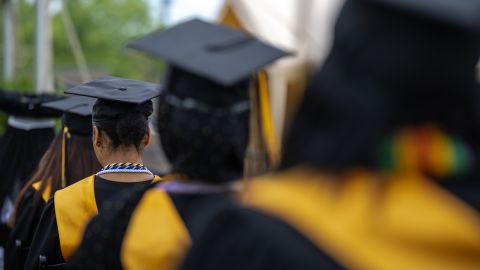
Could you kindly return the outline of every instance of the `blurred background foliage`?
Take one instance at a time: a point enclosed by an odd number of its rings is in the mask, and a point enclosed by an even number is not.
[[[70,1],[66,0],[67,4],[88,64],[92,72],[106,72],[112,75],[150,81],[158,81],[160,73],[160,67],[159,62],[138,53],[125,48],[126,43],[133,38],[143,35],[155,29],[155,27],[149,14],[149,8],[145,1],[139,0],[82,0]],[[56,70],[61,69],[71,68],[74,61],[62,21],[59,15],[53,17],[53,38]]]
[[[64,89],[64,82],[75,84],[81,82],[80,76],[67,36],[65,26],[61,17],[62,4],[66,4],[84,54],[88,67],[93,78],[109,75],[154,82],[159,82],[164,66],[163,62],[125,48],[126,43],[130,40],[161,27],[152,20],[147,0],[77,0],[71,1],[51,0],[50,5],[50,10],[52,14],[52,44],[53,66],[56,92],[62,93]],[[35,9],[33,0],[16,0],[15,4],[16,20],[16,56],[15,79],[9,82],[0,81],[0,87],[4,89],[32,92],[33,88],[32,84],[34,71],[34,45],[35,23]],[[0,133],[6,118],[0,114]],[[0,19],[0,27],[2,23]]]

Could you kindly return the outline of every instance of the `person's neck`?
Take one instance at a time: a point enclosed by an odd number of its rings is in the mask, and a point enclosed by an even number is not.
[[[113,152],[104,160],[104,164],[101,165],[105,166],[114,163],[138,163],[143,164],[143,158],[142,153],[140,153],[134,149],[132,150],[118,150]],[[145,181],[154,179],[151,174],[145,173],[106,173],[101,175],[101,178],[112,181],[121,182],[138,182]]]
[[[105,166],[114,163],[138,163],[143,164],[143,158],[141,154],[134,150],[135,151],[118,151],[112,152],[109,156],[105,158],[104,163],[106,164],[102,164]]]

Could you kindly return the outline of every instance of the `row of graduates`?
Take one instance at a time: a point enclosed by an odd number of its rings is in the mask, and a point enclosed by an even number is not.
[[[59,95],[49,94],[28,94],[2,90],[0,94],[0,110],[9,115],[6,131],[0,138],[1,147],[0,152],[0,169],[2,173],[1,177],[0,200],[2,206],[1,237],[0,247],[4,249],[10,234],[11,226],[15,219],[13,213],[24,196],[31,199],[32,194],[32,184],[36,183],[33,187],[40,189],[40,181],[50,177],[58,180],[53,183],[54,191],[60,188],[61,162],[61,136],[55,137],[55,123],[54,119],[62,116],[62,112],[46,107],[42,107],[41,104],[59,99]],[[95,160],[96,168],[85,168],[85,170],[93,172],[101,166],[91,154],[91,140],[75,134],[72,142],[79,159],[83,161],[90,159]],[[77,177],[84,177],[83,171],[71,171]],[[41,215],[42,201],[37,198],[39,205],[38,215]],[[49,154],[38,164],[47,150]],[[17,215],[19,220],[24,219],[19,211]],[[44,167],[44,170],[34,170],[38,166]],[[41,195],[46,187],[42,187]],[[48,200],[47,194],[44,200]],[[19,200],[15,202],[17,196]]]
[[[283,56],[284,52],[237,31],[195,19],[161,32],[152,34],[129,44],[134,48],[160,55],[164,54],[170,64],[165,87],[150,83],[113,77],[104,77],[65,90],[67,97],[39,96],[4,93],[4,104],[22,103],[14,107],[29,107],[28,117],[36,113],[41,117],[57,116],[58,112],[63,113],[63,128],[53,141],[40,161],[32,178],[20,192],[17,201],[12,230],[6,248],[6,269],[63,269],[70,266],[69,261],[81,240],[85,226],[93,216],[112,217],[127,209],[128,205],[138,201],[126,200],[144,193],[158,182],[162,184],[155,187],[164,191],[153,199],[166,201],[158,204],[166,209],[159,209],[158,224],[152,223],[154,227],[168,227],[156,231],[170,234],[169,229],[185,227],[179,216],[189,221],[202,201],[212,197],[227,198],[233,189],[225,183],[242,177],[244,154],[248,143],[250,111],[250,73]],[[158,97],[157,118],[162,148],[174,168],[170,174],[158,178],[143,164],[143,152],[150,141],[149,118],[153,112],[153,98]],[[190,45],[193,38],[197,43],[194,53],[202,55],[204,63],[182,63],[183,52],[167,52],[180,44]],[[228,72],[222,74],[224,56],[238,59],[246,55],[254,57],[242,66],[230,67]],[[133,236],[133,244],[159,238],[142,234]],[[109,264],[108,269],[122,268],[119,260],[116,267]],[[198,71],[206,66],[211,68],[207,73]],[[18,111],[6,109],[14,115],[22,115]],[[125,231],[129,219],[116,225],[123,224]],[[185,242],[191,237],[185,232]],[[89,267],[98,268],[97,262]]]
[[[323,66],[312,78],[286,140],[281,165],[278,171],[261,177],[241,181],[249,131],[251,73],[285,54],[281,51],[236,31],[197,20],[189,21],[162,32],[156,32],[132,43],[132,47],[166,58],[170,66],[162,91],[157,85],[111,77],[103,78],[66,90],[68,94],[96,98],[91,103],[73,97],[55,102],[69,114],[80,108],[91,108],[93,125],[93,150],[103,169],[85,165],[71,151],[70,141],[75,135],[67,120],[61,137],[67,169],[55,178],[33,179],[26,188],[19,206],[13,236],[28,226],[30,240],[12,238],[26,253],[16,269],[398,269],[478,269],[480,265],[480,125],[480,94],[475,70],[480,56],[480,23],[477,15],[480,5],[471,1],[445,0],[441,5],[431,0],[404,1],[351,0],[343,6],[336,25],[333,46]],[[173,167],[172,174],[157,178],[142,163],[143,148],[149,143],[148,117],[154,112],[151,99],[159,95],[156,115],[162,148]],[[82,172],[86,178],[75,183],[68,182],[73,167],[95,170]],[[43,213],[31,215],[42,197]],[[22,209],[33,218],[20,222]]]

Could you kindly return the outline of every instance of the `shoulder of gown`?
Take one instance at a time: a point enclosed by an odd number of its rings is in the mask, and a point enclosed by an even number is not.
[[[36,206],[35,204],[36,196],[40,196],[32,186],[25,193],[16,210],[15,217],[15,223],[10,234],[5,251],[6,251],[5,262],[6,269],[23,269],[23,264],[30,248],[30,245],[37,225],[40,219],[41,214],[45,204],[44,200],[39,199]]]
[[[25,192],[23,199],[19,203],[17,208],[15,210],[15,222],[12,228],[12,232],[10,236],[9,241],[10,243],[10,239],[15,238],[17,239],[24,234],[25,228],[27,225],[25,221],[29,221],[33,215],[33,204],[36,190],[31,187]],[[38,211],[41,213],[42,210]]]
[[[198,238],[185,259],[181,269],[185,270],[196,269],[296,269],[345,269],[336,262],[311,242],[287,224],[275,218],[255,210],[233,206],[217,213],[204,228],[203,232]]]
[[[39,200],[37,207],[34,207],[35,197],[37,196],[37,192],[34,188],[30,187],[25,193],[22,199],[19,203],[15,213],[15,222],[12,228],[12,232],[9,239],[15,239],[22,240],[22,242],[28,238],[28,233],[33,230],[32,226],[36,226],[36,222],[39,220],[45,204],[44,200]]]
[[[32,241],[31,247],[26,260],[25,269],[37,269],[39,264],[39,257],[44,255],[47,259],[47,265],[53,265],[63,263],[65,262],[61,252],[55,211],[54,198],[50,198],[50,200],[46,203]]]

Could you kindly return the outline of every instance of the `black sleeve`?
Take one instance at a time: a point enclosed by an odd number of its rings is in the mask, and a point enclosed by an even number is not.
[[[87,270],[88,269],[103,270],[112,269],[122,269],[120,257],[122,239],[124,230],[119,229],[115,224],[125,223],[125,220],[104,218],[106,217],[98,215],[91,219],[91,220],[86,227],[84,235],[81,243],[69,262],[69,269]]]
[[[203,233],[194,244],[185,259],[181,270],[189,270],[193,269],[200,270],[205,269],[214,270],[227,269],[234,270],[247,269],[251,270],[262,269],[300,269],[304,270],[317,269],[343,269],[343,268],[305,238],[288,225],[276,219],[250,209],[228,209],[217,215],[205,229]]]
[[[107,270],[122,269],[121,262],[121,250],[123,239],[129,224],[130,218],[146,190],[150,187],[138,185],[131,190],[125,190],[110,200],[107,204],[111,206],[107,209],[100,209],[100,214],[91,219],[85,229],[82,241],[69,262],[69,269],[77,269],[86,270],[90,269],[99,270]]]
[[[61,253],[59,237],[56,219],[54,203],[54,199],[52,197],[47,203],[42,214],[41,218],[34,235],[29,253],[26,260],[25,269],[38,269],[40,256],[46,256],[46,265],[51,265],[60,264],[65,262]]]
[[[42,211],[45,205],[44,201],[40,198],[36,198],[36,196],[40,196],[35,189],[31,187],[26,192],[23,198],[19,204],[15,214],[15,224],[13,227],[7,243],[5,257],[5,269],[23,269],[27,254],[28,254],[33,236],[40,219]],[[38,200],[38,204],[34,205],[35,200]]]

